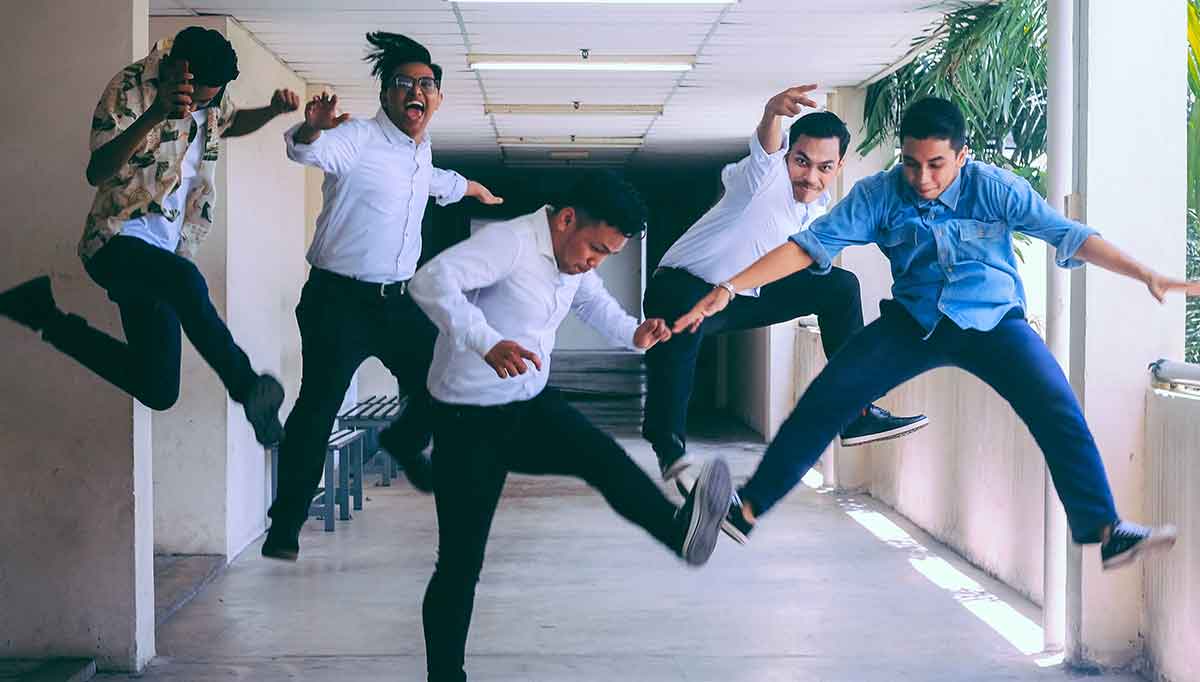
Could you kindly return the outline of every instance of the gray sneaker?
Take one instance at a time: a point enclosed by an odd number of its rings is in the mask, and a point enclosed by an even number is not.
[[[686,498],[683,505],[676,513],[676,520],[679,525],[682,539],[679,554],[689,565],[700,566],[708,561],[715,547],[721,524],[727,513],[733,489],[729,468],[722,459],[707,461],[702,467],[696,484]]]

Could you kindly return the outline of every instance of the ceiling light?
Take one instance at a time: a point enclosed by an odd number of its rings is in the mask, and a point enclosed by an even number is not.
[[[548,158],[552,160],[586,160],[590,158],[590,152],[585,150],[565,150],[563,151],[552,151],[548,153]]]
[[[644,137],[586,137],[573,136],[550,137],[498,136],[497,141],[501,147],[536,147],[547,148],[562,147],[585,148],[640,148],[644,141]]]
[[[647,115],[655,116],[663,114],[663,107],[659,105],[633,104],[585,104],[578,102],[568,104],[485,104],[485,114],[528,114],[551,115]]]
[[[694,58],[688,55],[606,56],[591,56],[588,50],[582,50],[580,55],[525,55],[467,54],[468,67],[475,70],[556,71],[634,71],[657,72],[679,72],[691,70],[694,65]]]
[[[656,5],[714,5],[735,4],[740,0],[445,0],[449,2],[455,2],[459,4],[480,3],[558,4],[633,4]]]

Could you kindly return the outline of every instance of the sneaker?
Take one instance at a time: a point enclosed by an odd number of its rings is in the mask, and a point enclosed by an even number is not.
[[[731,493],[729,509],[721,523],[720,529],[729,537],[739,544],[747,544],[748,536],[753,530],[753,523],[746,520],[742,512],[742,503],[736,489]],[[676,488],[685,499],[690,493],[694,481],[688,481],[685,476],[676,479]]]
[[[424,493],[429,493],[433,491],[433,477],[431,460],[423,452],[423,448],[418,448],[411,446],[406,447],[397,442],[401,435],[392,426],[381,432],[379,436],[379,444],[404,472],[406,478],[415,489]]]
[[[62,314],[57,308],[51,289],[51,282],[48,276],[40,276],[27,281],[0,294],[0,314],[9,318],[35,331],[40,331]]]
[[[261,549],[262,556],[266,558],[294,562],[298,560],[298,531],[287,533],[280,524],[272,523]]]
[[[721,520],[725,517],[733,490],[729,469],[724,460],[711,460],[703,465],[696,484],[682,506],[676,513],[676,520],[680,527],[682,539],[679,554],[689,565],[700,566],[707,562],[715,547]]]
[[[685,446],[679,436],[671,435],[666,442],[662,441],[652,442],[652,447],[656,454],[663,481],[668,482],[676,479],[682,473],[694,465],[695,461],[690,454],[686,453]]]
[[[1118,521],[1112,529],[1109,537],[1101,546],[1102,569],[1107,570],[1120,567],[1131,563],[1144,553],[1169,550],[1174,544],[1177,537],[1177,529],[1172,525],[1165,525],[1154,528],[1145,527],[1126,521]]]
[[[855,446],[902,437],[928,426],[928,418],[923,415],[904,417],[896,417],[886,410],[875,405],[869,405],[865,413],[844,429],[841,435],[841,445],[846,446]]]
[[[254,381],[243,402],[244,411],[248,420],[254,429],[256,440],[264,446],[274,445],[280,441],[283,433],[283,428],[279,420],[279,410],[283,401],[284,394],[282,386],[273,376],[261,374]]]

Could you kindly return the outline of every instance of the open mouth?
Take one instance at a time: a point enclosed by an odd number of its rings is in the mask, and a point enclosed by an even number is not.
[[[416,100],[405,103],[405,114],[409,121],[419,121],[425,114],[426,109],[424,103]]]

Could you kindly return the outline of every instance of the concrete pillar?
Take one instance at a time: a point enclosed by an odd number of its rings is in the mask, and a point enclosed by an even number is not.
[[[0,657],[91,656],[103,669],[139,671],[154,654],[154,615],[150,411],[23,329],[3,320],[0,324],[0,380],[7,389],[0,405],[0,499],[4,499],[4,521],[0,528]],[[61,308],[84,314],[94,325],[119,334],[118,310],[84,272],[75,251],[94,192],[85,182],[90,118],[103,88],[120,69],[147,54],[147,0],[62,0],[52,3],[9,3],[4,14],[10,28],[0,50],[10,93],[20,93],[19,105],[0,108],[0,209],[6,229],[0,233],[0,287],[7,288],[37,274],[50,273]]]
[[[1051,0],[1048,7],[1048,199],[1052,205],[1063,207],[1066,197],[1072,192],[1074,125],[1074,45],[1073,0]],[[1066,561],[1069,538],[1063,510],[1047,470],[1045,477],[1043,572],[1043,627],[1045,649],[1061,650],[1065,643],[1066,615]],[[1052,246],[1046,245],[1046,342],[1065,372],[1069,371],[1070,319],[1068,304],[1070,293],[1070,273],[1056,265]]]
[[[842,118],[851,133],[851,144],[846,156],[844,167],[834,189],[834,198],[839,201],[847,195],[855,183],[887,168],[894,156],[893,144],[889,142],[881,145],[865,156],[856,151],[864,136],[866,89],[862,88],[840,88],[829,96],[828,108]],[[889,262],[875,245],[844,250],[840,258],[840,265],[856,274],[861,286],[864,320],[868,324],[879,317],[879,302],[891,297],[892,276]],[[829,484],[844,490],[865,489],[871,482],[871,452],[866,448],[843,448],[835,444],[831,449],[832,456],[826,458],[825,473]]]
[[[1158,2],[1132,5],[1101,0],[1076,0],[1076,103],[1075,192],[1081,196],[1082,217],[1133,256],[1161,272],[1183,276],[1185,248],[1185,66],[1182,55],[1186,17],[1186,3]],[[1183,356],[1184,299],[1175,296],[1164,306],[1157,305],[1142,285],[1090,266],[1075,275],[1072,284],[1071,375],[1104,458],[1119,510],[1127,519],[1143,518],[1144,420],[1147,364],[1157,358]],[[1139,652],[1139,626],[1142,597],[1141,571],[1136,569],[1102,573],[1095,545],[1074,553],[1068,564],[1068,655],[1075,660],[1110,665],[1128,664]]]
[[[257,370],[278,376],[285,387],[286,399],[281,419],[294,401],[299,388],[299,336],[293,312],[305,277],[305,176],[303,168],[285,159],[281,134],[300,117],[299,113],[278,118],[255,134],[225,141],[218,167],[214,228],[196,259],[209,284],[212,300]],[[230,400],[221,382],[190,344],[184,343],[180,403],[155,421],[155,494],[161,501],[155,513],[155,544],[157,552],[219,554],[232,559],[265,529],[270,486],[268,456],[256,441],[240,405]],[[218,30],[230,40],[238,54],[240,76],[229,89],[238,105],[247,109],[265,106],[276,88],[289,88],[303,96],[307,84],[231,18],[215,17],[157,17],[150,24],[150,40],[172,36],[189,24]]]

